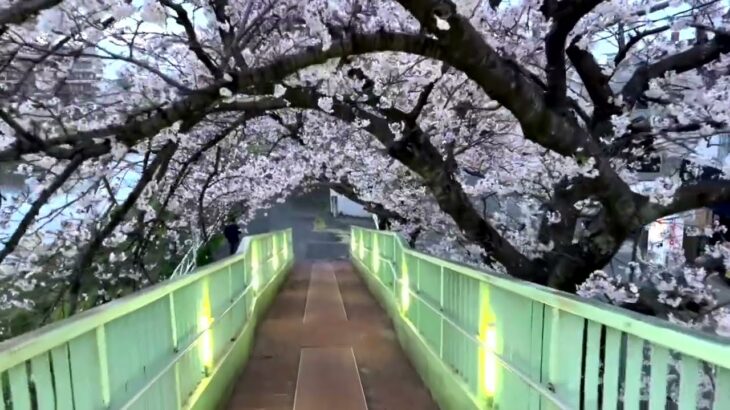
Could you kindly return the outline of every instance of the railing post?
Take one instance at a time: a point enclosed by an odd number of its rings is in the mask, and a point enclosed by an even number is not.
[[[235,299],[234,295],[233,286],[233,272],[232,268],[233,264],[228,265],[228,280],[229,302],[229,306],[232,306]],[[230,325],[231,334],[228,336],[231,341],[235,340],[235,337],[238,331],[238,328],[236,323],[236,315],[234,310],[228,316],[228,322]]]
[[[444,341],[444,305],[444,281],[445,277],[444,268],[442,264],[440,267],[440,294],[439,303],[441,315],[440,316],[440,333],[439,354],[439,358],[443,359]]]
[[[393,247],[393,251],[392,256],[394,264],[396,261],[397,263],[397,256],[396,258],[397,252],[397,243],[398,241],[396,235],[392,234],[391,235]]]
[[[110,396],[109,375],[106,339],[105,329],[105,325],[103,324],[96,328],[96,333],[97,349],[99,357],[100,382],[103,404],[105,408],[108,408],[110,404]]]
[[[392,287],[394,294],[397,293],[401,275],[399,271],[400,268],[398,263],[397,252],[397,239],[395,235],[391,234],[392,246],[393,250],[392,251],[392,256],[391,260],[394,272],[393,283]]]
[[[170,313],[170,319],[172,343],[174,353],[178,353],[178,339],[176,325],[176,314],[174,300],[174,293],[168,293],[168,302]],[[178,361],[176,361],[173,366],[174,377],[175,381],[175,400],[178,408],[181,408],[181,399],[180,376],[179,372]]]
[[[233,278],[232,265],[234,264],[230,264],[229,266],[228,264],[228,280],[229,284],[228,288],[229,292],[229,301],[232,303],[234,299],[233,286]]]

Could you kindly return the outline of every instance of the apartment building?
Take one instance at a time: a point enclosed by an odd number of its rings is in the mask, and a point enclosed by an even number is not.
[[[104,67],[100,60],[86,57],[43,58],[41,51],[30,53],[14,53],[6,56],[0,55],[0,99],[11,100],[26,98],[50,99],[55,96],[63,106],[77,102],[85,102],[94,98],[98,93],[98,85],[101,80]],[[38,82],[40,72],[44,73],[43,77],[44,85]],[[38,64],[40,60],[44,60],[42,64]]]

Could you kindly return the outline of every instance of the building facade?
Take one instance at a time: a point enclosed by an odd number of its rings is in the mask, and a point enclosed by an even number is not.
[[[343,215],[344,216],[367,218],[371,218],[372,214],[365,210],[363,206],[332,190],[330,190],[330,212],[335,217]]]
[[[59,57],[43,58],[42,52],[33,53],[15,54],[4,58],[0,55],[0,86],[2,90],[1,99],[10,101],[31,98],[49,102],[55,96],[61,105],[89,102],[98,95],[104,67],[103,63],[98,59],[84,56],[72,57]]]

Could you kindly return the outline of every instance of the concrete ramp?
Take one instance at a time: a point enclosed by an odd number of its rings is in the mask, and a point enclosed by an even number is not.
[[[306,305],[303,321],[306,324],[316,325],[317,323],[330,322],[347,322],[347,315],[345,309],[344,304],[334,272],[330,264],[320,263],[316,263],[311,273]]]
[[[367,408],[355,358],[352,348],[328,348],[305,348],[301,349],[298,379],[293,410],[318,410],[327,409],[350,410],[366,410]]]

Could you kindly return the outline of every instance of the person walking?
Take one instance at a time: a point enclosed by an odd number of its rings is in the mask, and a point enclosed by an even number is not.
[[[239,226],[235,223],[231,222],[224,227],[224,234],[229,244],[229,249],[230,255],[235,254],[237,250],[241,240],[241,231]]]

